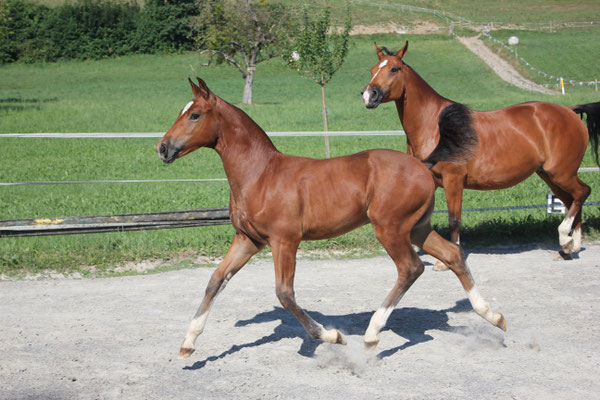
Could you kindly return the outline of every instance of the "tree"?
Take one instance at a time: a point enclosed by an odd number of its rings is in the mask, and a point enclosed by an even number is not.
[[[212,54],[208,64],[226,62],[236,67],[240,72],[245,82],[242,104],[253,104],[253,85],[256,66],[260,63],[280,55],[280,44],[289,27],[290,13],[282,4],[273,4],[265,0],[207,0],[201,6],[201,11],[196,23],[201,32],[198,39],[200,54],[207,53]]]
[[[344,26],[340,31],[330,26],[330,8],[324,8],[320,15],[313,16],[305,6],[303,12],[302,21],[288,50],[289,64],[302,74],[309,77],[321,87],[324,131],[328,132],[327,110],[325,96],[325,86],[333,77],[343,63],[348,52],[349,40],[349,33],[352,27],[351,16],[349,8],[347,10]],[[330,157],[329,137],[325,135],[326,156]]]

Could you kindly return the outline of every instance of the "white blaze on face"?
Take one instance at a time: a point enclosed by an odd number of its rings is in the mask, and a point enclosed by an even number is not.
[[[369,85],[376,77],[384,66],[386,66],[388,62],[388,60],[386,59],[380,63],[378,67],[378,71],[374,74],[370,82],[369,81]]]
[[[377,76],[383,67],[387,65],[388,61],[389,60],[384,60],[378,65],[378,69],[376,73],[375,73],[364,91],[362,95],[363,100],[365,104],[369,104],[370,94],[369,86]]]
[[[185,114],[193,104],[195,102],[191,101],[190,102],[186,104],[186,105],[183,109],[180,115],[181,115],[181,116]]]

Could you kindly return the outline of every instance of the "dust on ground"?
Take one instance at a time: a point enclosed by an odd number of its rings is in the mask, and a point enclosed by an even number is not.
[[[556,252],[543,246],[516,246],[470,249],[468,261],[479,289],[494,310],[504,313],[509,329],[504,333],[474,314],[458,281],[451,272],[432,272],[433,258],[423,255],[427,270],[403,298],[380,335],[381,343],[373,353],[364,354],[361,340],[373,311],[379,306],[396,280],[395,267],[388,257],[345,260],[299,260],[296,275],[296,298],[312,317],[328,327],[335,327],[347,334],[348,346],[326,344],[309,338],[298,322],[279,305],[275,295],[272,260],[264,259],[249,263],[231,282],[215,302],[205,332],[197,339],[197,350],[188,361],[175,359],[187,326],[199,303],[214,266],[149,275],[90,279],[57,279],[0,282],[0,399],[221,399],[272,398],[293,399],[349,398],[451,399],[456,398],[499,399],[557,398],[588,399],[600,394],[600,319],[600,243],[586,244],[578,259],[567,262],[552,261]]]

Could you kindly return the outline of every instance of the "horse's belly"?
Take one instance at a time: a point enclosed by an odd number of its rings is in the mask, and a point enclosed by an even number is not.
[[[465,189],[484,190],[491,190],[508,188],[520,183],[534,173],[538,166],[530,165],[526,165],[524,166],[517,166],[510,168],[484,170],[473,173],[469,170],[468,172],[465,184]]]
[[[318,240],[336,237],[351,231],[363,225],[367,224],[369,220],[364,210],[358,208],[354,210],[330,210],[330,212],[319,215],[313,215],[309,218],[305,215],[303,222],[303,229],[302,236],[303,240]]]

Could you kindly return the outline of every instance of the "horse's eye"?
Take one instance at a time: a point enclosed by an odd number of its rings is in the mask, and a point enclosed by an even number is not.
[[[390,69],[391,73],[395,73],[398,72],[399,68],[398,70],[398,67],[395,66]]]
[[[193,121],[197,121],[200,117],[200,114],[196,113],[191,113],[190,115],[190,119]]]

